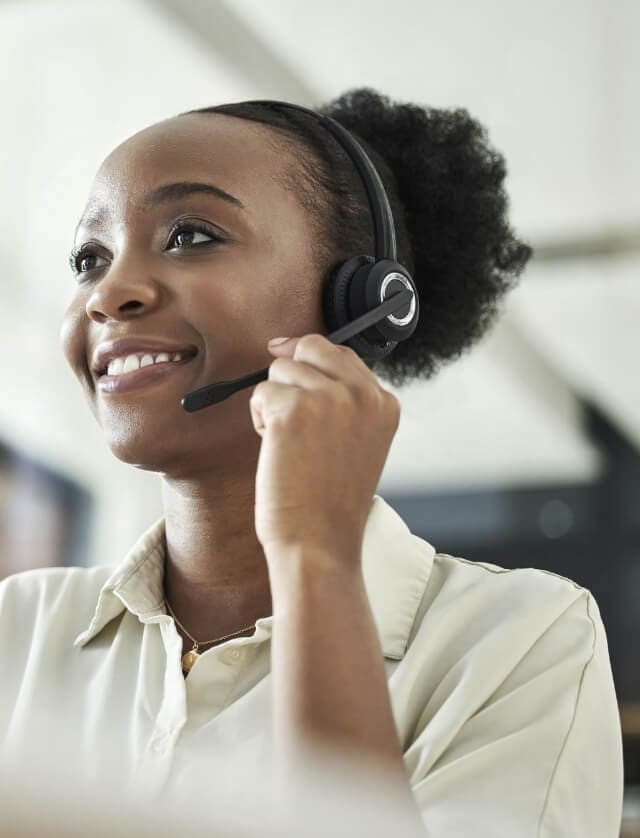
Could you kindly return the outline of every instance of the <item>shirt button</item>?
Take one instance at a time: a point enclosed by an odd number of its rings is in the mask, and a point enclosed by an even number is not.
[[[243,654],[241,650],[237,648],[227,648],[222,652],[221,657],[222,661],[226,664],[230,665],[237,662],[241,659]]]
[[[161,753],[165,752],[168,744],[169,738],[168,734],[163,734],[156,737],[152,744],[152,749],[154,753]]]

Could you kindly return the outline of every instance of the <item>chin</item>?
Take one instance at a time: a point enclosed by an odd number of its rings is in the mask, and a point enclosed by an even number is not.
[[[133,434],[126,432],[132,429],[120,429],[118,433],[109,434],[107,428],[106,442],[113,455],[122,462],[143,470],[156,471],[161,471],[164,463],[171,458],[171,452],[166,442],[158,443],[159,435],[148,431],[143,431]]]

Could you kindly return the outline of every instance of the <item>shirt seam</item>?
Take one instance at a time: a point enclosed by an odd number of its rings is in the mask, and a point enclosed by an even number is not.
[[[544,818],[546,813],[553,784],[559,768],[560,763],[572,731],[576,720],[578,707],[582,693],[586,672],[594,657],[596,645],[597,636],[596,626],[590,611],[590,606],[591,594],[587,590],[587,596],[586,600],[587,608],[587,615],[591,623],[593,634],[593,640],[591,654],[584,666],[581,675],[574,705],[572,718],[552,771],[550,777],[537,828],[536,837],[540,838]]]
[[[406,584],[405,590],[407,591],[406,597],[398,611],[397,617],[399,626],[401,623],[401,639],[387,652],[382,654],[386,659],[399,661],[403,659],[408,650],[411,634],[414,628],[419,610],[425,595],[433,566],[434,554],[427,550],[421,557],[421,561],[413,569],[410,583]],[[417,539],[422,542],[419,549],[423,550],[424,543],[423,539]],[[394,648],[401,643],[401,647],[397,652]]]
[[[445,553],[439,552],[434,556],[434,560],[439,557],[444,557],[449,558],[457,562],[477,567],[487,572],[497,575],[508,573],[514,573],[525,570],[530,570],[563,580],[570,583],[576,589],[582,591],[589,591],[574,580],[557,573],[540,568],[533,567],[523,568],[517,568],[487,567],[484,563],[455,556]]]

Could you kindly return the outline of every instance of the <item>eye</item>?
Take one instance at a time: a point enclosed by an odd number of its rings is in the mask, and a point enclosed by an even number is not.
[[[69,264],[73,272],[76,274],[86,273],[87,271],[80,266],[93,257],[98,258],[105,258],[100,256],[95,251],[94,247],[90,244],[86,244],[77,249],[73,248],[69,257]],[[94,265],[87,269],[90,270],[97,266]]]
[[[190,246],[203,246],[220,243],[224,241],[223,237],[203,223],[195,222],[181,223],[172,230],[169,239],[169,244],[174,240],[180,244],[176,247],[166,248],[170,250],[184,249],[185,245]],[[72,250],[69,259],[69,263],[73,273],[79,276],[101,266],[95,264],[87,266],[87,261],[93,258],[104,259],[96,250],[96,246],[88,243]],[[207,237],[212,241],[193,242],[193,238],[199,235]]]
[[[213,231],[213,230],[203,223],[190,222],[188,223],[182,223],[173,230],[170,235],[169,241],[182,239],[183,243],[185,234],[198,235],[203,235],[217,242],[223,241],[222,237]],[[188,243],[194,245],[193,240]],[[200,244],[206,244],[206,242],[200,242]],[[176,249],[182,249],[181,247]]]

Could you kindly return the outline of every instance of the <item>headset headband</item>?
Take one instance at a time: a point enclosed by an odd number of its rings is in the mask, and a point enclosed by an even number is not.
[[[387,194],[381,179],[369,156],[351,133],[334,119],[302,106],[278,100],[250,100],[239,104],[273,104],[303,112],[316,118],[337,140],[352,160],[360,176],[366,191],[373,221],[374,247],[374,254],[376,261],[384,259],[397,261],[397,252],[395,228],[393,217]]]

